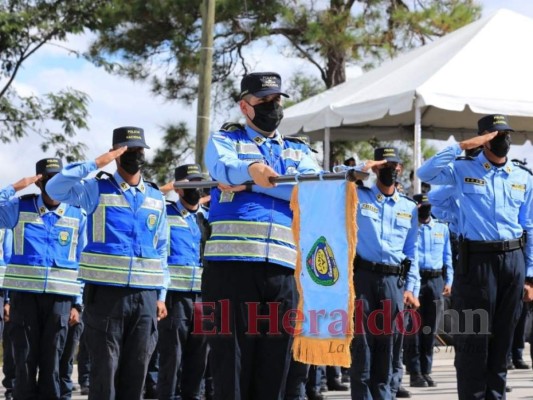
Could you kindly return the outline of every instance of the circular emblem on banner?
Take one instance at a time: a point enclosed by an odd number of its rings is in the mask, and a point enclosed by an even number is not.
[[[326,240],[322,235],[313,245],[306,258],[306,263],[308,272],[312,280],[319,285],[328,286],[334,285],[338,281],[339,275],[339,271],[334,256],[333,252]]]
[[[147,223],[147,228],[148,226],[149,230],[153,230],[155,228],[157,221],[157,215],[155,214],[152,214],[148,215],[146,223]]]
[[[64,246],[68,244],[70,240],[70,235],[68,231],[61,231],[59,234],[59,243]]]

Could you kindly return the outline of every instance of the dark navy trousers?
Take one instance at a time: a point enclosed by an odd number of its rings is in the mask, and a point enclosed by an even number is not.
[[[214,319],[213,328],[217,330],[216,334],[208,335],[208,342],[210,346],[210,360],[214,386],[214,399],[219,400],[283,400],[286,381],[290,362],[292,341],[292,332],[283,328],[283,318],[286,312],[295,308],[297,304],[297,294],[293,270],[279,265],[266,262],[210,262],[204,269],[202,280],[202,297],[204,302],[212,302],[215,306],[214,310],[205,307],[204,314],[210,314]],[[273,308],[277,309],[277,319],[257,321],[249,315],[268,315]]]
[[[61,400],[70,400],[72,396],[73,382],[71,378],[73,370],[73,363],[75,354],[79,344],[81,335],[83,331],[83,323],[79,323],[68,327],[68,331],[63,353],[60,360],[60,384]]]
[[[394,340],[402,340],[398,337],[395,324],[398,313],[403,310],[403,286],[396,275],[387,275],[356,268],[354,276],[356,295],[356,330],[352,344],[352,363],[350,375],[351,391],[352,400],[387,400],[392,398],[391,388],[393,365]],[[398,351],[401,350],[401,342],[396,347]]]
[[[84,320],[91,363],[89,400],[141,400],[149,361],[157,343],[157,290],[86,284],[84,291]]]
[[[78,375],[78,382],[80,387],[85,386],[85,387],[89,386],[90,364],[89,350],[88,348],[85,331],[83,331],[80,338],[78,354],[77,353]]]
[[[201,383],[206,369],[207,359],[207,337],[199,332],[194,332],[194,302],[201,302],[201,293],[169,291],[166,298],[168,317],[160,321],[158,326],[159,332],[158,346],[159,356],[159,369],[158,390],[159,400],[200,400]]]
[[[9,321],[4,324],[4,329],[2,337],[3,341],[3,365],[2,369],[4,377],[2,381],[2,384],[6,390],[6,393],[12,393],[14,387],[16,371],[15,370],[14,351],[11,339],[10,332],[12,325],[10,321]]]
[[[452,307],[457,313],[459,321],[457,334],[454,333],[455,361],[459,400],[482,399],[504,399],[507,373],[506,366],[515,327],[522,310],[522,302],[525,271],[523,251],[519,249],[513,251],[473,253],[466,255],[461,252],[459,270],[455,272],[452,294]]]
[[[404,341],[404,359],[407,367],[411,374],[431,374],[432,370],[433,356],[433,352],[435,340],[435,335],[440,316],[440,307],[439,302],[442,298],[442,294],[444,287],[444,281],[443,277],[436,277],[434,278],[422,278],[419,297],[420,307],[417,311],[420,318],[420,326],[415,334],[405,336]]]
[[[26,400],[45,399],[49,400],[60,399],[60,387],[59,366],[67,335],[68,323],[73,297],[69,296],[10,291],[11,305],[10,313],[11,323],[10,333],[14,351],[16,374],[16,382],[13,392],[15,400]]]

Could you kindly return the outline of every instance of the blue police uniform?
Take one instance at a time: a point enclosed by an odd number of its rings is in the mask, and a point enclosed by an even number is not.
[[[14,386],[15,374],[15,367],[13,349],[10,337],[11,321],[4,322],[3,305],[10,302],[7,291],[1,290],[2,296],[0,305],[2,305],[0,312],[2,316],[1,328],[2,330],[3,364],[2,369],[4,377],[2,383],[6,391],[5,393],[6,399],[12,398],[12,391]],[[3,287],[3,277],[5,273],[5,269],[12,253],[12,231],[8,229],[0,229],[0,250],[3,254],[0,258],[0,269],[2,277],[0,286]]]
[[[375,184],[372,188],[357,187],[359,201],[357,214],[358,238],[356,253],[354,280],[358,307],[362,307],[361,311],[367,316],[373,311],[384,309],[384,302],[389,302],[391,314],[386,317],[391,320],[391,328],[394,330],[396,317],[403,309],[403,290],[414,292],[418,280],[417,241],[417,210],[415,202],[396,191],[392,196],[384,196]],[[365,334],[355,334],[352,346],[351,389],[352,399],[390,399],[395,394],[391,393],[393,351],[400,351],[402,346],[396,342],[403,337],[395,331],[376,332],[376,328],[363,324]],[[412,263],[404,282],[400,275],[402,262],[407,259]],[[377,324],[382,327],[382,323]]]
[[[7,261],[11,258],[12,250],[12,231],[9,229],[0,229],[0,303],[1,307],[0,312],[0,336],[4,335],[3,334],[4,326],[4,313],[3,306],[5,301],[7,300],[6,293],[3,289],[3,284],[7,263]]]
[[[0,227],[13,229],[13,251],[4,276],[4,288],[10,291],[11,337],[15,351],[16,383],[13,396],[18,399],[41,398],[60,399],[59,363],[67,335],[67,330],[71,307],[81,303],[80,284],[77,280],[79,256],[85,243],[86,215],[80,208],[61,203],[55,210],[51,211],[45,206],[41,195],[29,195],[11,199],[16,192],[11,185],[0,192]]]
[[[207,340],[205,336],[194,332],[194,302],[201,302],[201,280],[203,269],[201,261],[202,231],[197,218],[201,211],[193,212],[188,211],[180,202],[171,202],[166,205],[169,231],[168,266],[170,277],[166,301],[168,313],[168,317],[159,322],[159,331],[158,350],[160,354],[160,364],[158,384],[159,400],[177,400],[182,399],[193,400],[200,399],[200,388],[207,361]]]
[[[532,175],[508,160],[501,166],[491,164],[483,152],[473,159],[454,159],[461,152],[460,145],[453,145],[443,150],[418,169],[418,176],[425,182],[438,185],[453,185],[454,195],[459,205],[458,224],[463,240],[461,244],[459,264],[456,269],[452,291],[452,304],[459,314],[459,327],[461,334],[453,336],[456,352],[455,363],[457,374],[459,399],[484,398],[503,398],[505,394],[506,370],[506,357],[511,345],[512,335],[521,310],[524,276],[533,277],[533,241],[525,242],[525,261],[522,249],[524,244],[521,238],[524,230],[529,236],[533,233],[532,204]],[[481,310],[485,312],[484,318],[475,318],[471,321],[465,321],[465,315],[471,315],[468,310]],[[465,326],[473,323],[474,332],[464,332]]]
[[[97,169],[95,161],[70,164],[48,182],[46,189],[52,198],[83,207],[89,215],[88,234],[88,243],[81,256],[80,263],[80,279],[85,282],[84,297],[84,321],[91,361],[90,390],[89,399],[140,399],[149,361],[157,342],[157,299],[164,301],[168,279],[166,264],[167,248],[166,213],[162,194],[155,188],[141,180],[136,187],[129,186],[118,173],[105,179],[101,177],[81,180]]]
[[[428,223],[419,224],[418,253],[419,270],[421,278],[421,285],[419,297],[420,307],[418,311],[420,318],[420,328],[416,334],[405,337],[408,345],[404,347],[404,353],[406,365],[410,371],[411,377],[423,375],[429,385],[433,385],[434,381],[425,375],[431,374],[432,368],[434,340],[439,316],[439,303],[442,299],[442,293],[445,285],[451,287],[453,280],[452,258],[448,225],[430,218]],[[429,326],[430,330],[426,332],[425,328]]]
[[[269,189],[254,185],[251,190],[232,193],[221,192],[217,187],[211,191],[211,204],[209,216],[212,232],[205,249],[205,258],[208,262],[204,270],[202,285],[203,301],[216,302],[215,325],[219,332],[223,323],[229,325],[232,335],[210,335],[208,339],[210,344],[213,378],[216,399],[278,399],[283,390],[289,366],[290,348],[293,340],[282,328],[280,337],[272,338],[263,334],[255,336],[245,335],[248,329],[247,302],[259,302],[261,314],[268,313],[267,302],[279,303],[279,322],[286,311],[295,308],[297,294],[293,275],[297,255],[291,229],[292,215],[289,204],[293,185],[282,185]],[[276,131],[274,136],[267,138],[247,126],[230,131],[220,131],[211,135],[206,152],[206,162],[210,175],[216,180],[226,184],[237,185],[251,180],[248,170],[249,165],[255,162],[265,163],[281,175],[300,173],[318,173],[320,169],[311,156],[309,147],[302,143],[284,138]],[[229,321],[223,321],[219,300],[230,300]]]

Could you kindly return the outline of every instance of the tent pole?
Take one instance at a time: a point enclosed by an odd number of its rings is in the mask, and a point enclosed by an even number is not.
[[[421,183],[416,174],[417,169],[421,166],[421,161],[422,157],[421,152],[421,108],[419,103],[418,95],[415,100],[415,113],[414,136],[414,161],[413,165],[415,173],[413,182],[414,188],[413,194],[421,193]]]
[[[323,167],[325,171],[329,171],[330,167],[330,129],[329,127],[325,127],[324,134],[324,143],[323,148],[324,152],[323,157]]]

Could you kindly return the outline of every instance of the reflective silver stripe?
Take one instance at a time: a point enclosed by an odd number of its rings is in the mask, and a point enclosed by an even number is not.
[[[272,239],[288,243],[294,246],[294,241],[292,229],[281,225],[257,222],[243,222],[223,221],[219,221],[212,223],[212,236],[226,236],[239,237],[262,238],[268,237]]]
[[[126,207],[130,207],[130,205],[126,199],[122,194],[100,194],[99,202],[99,206],[107,206]]]
[[[261,155],[261,153],[256,144],[250,143],[237,142],[236,145],[236,149],[237,153],[244,154],[256,154]]]
[[[162,200],[156,199],[146,196],[141,207],[142,208],[154,209],[157,210],[162,211],[164,206],[164,202]]]
[[[62,216],[56,223],[55,226],[58,226],[67,227],[75,229],[79,229],[79,219],[70,217],[66,217]]]
[[[159,287],[163,286],[163,273],[161,272],[153,274],[133,271],[131,273],[127,271],[107,270],[103,268],[91,268],[80,264],[80,279],[88,281],[113,284],[116,285],[126,285],[143,287],[147,286],[152,287],[154,286]],[[130,280],[128,283],[128,277]]]
[[[0,259],[3,260],[4,258],[4,246],[3,246],[5,238],[5,229],[1,229],[0,232]]]
[[[289,148],[287,148],[282,151],[281,157],[284,159],[291,159],[295,161],[301,161],[303,157],[303,153],[301,150],[297,149]]]
[[[169,290],[201,290],[201,279],[203,268],[198,266],[188,266],[168,265],[170,279]]]
[[[101,267],[110,269],[125,270],[129,270],[131,265],[132,270],[135,270],[141,272],[145,271],[148,272],[152,271],[161,272],[161,259],[153,259],[134,257],[116,256],[105,254],[101,254],[82,252],[80,259],[80,266],[81,264],[93,267]]]
[[[41,225],[45,225],[38,213],[32,212],[19,212],[19,219],[17,224],[13,230],[13,250],[14,254],[18,255],[22,255],[24,250],[24,234],[25,224],[29,223]]]
[[[55,293],[65,295],[73,295],[75,296],[80,294],[80,285],[77,279],[78,275],[78,271],[74,270],[52,267],[39,267],[24,265],[19,265],[9,264],[6,270],[4,281],[4,287],[7,289],[17,289],[48,293]]]
[[[0,268],[0,287],[3,287],[3,283],[6,270],[6,266],[1,265]]]
[[[188,227],[188,225],[184,218],[183,218],[180,216],[167,215],[167,221],[169,226],[177,226]]]
[[[272,259],[285,262],[291,265],[295,265],[297,253],[295,249],[293,249],[271,243],[267,243],[250,241],[228,240],[209,240],[206,244],[204,256],[218,257],[223,256],[241,258],[245,258],[254,257]]]

